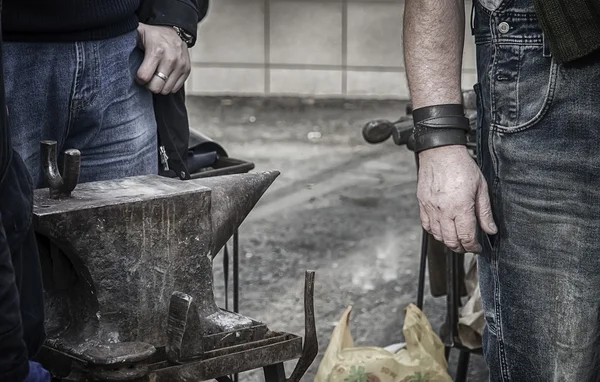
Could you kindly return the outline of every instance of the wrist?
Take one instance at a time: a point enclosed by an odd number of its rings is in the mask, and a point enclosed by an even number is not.
[[[470,130],[470,126],[469,119],[465,117],[463,104],[446,104],[423,107],[412,111],[414,127],[415,152],[419,152],[445,146],[467,146],[467,134]]]
[[[193,35],[182,28],[177,26],[172,26],[172,27],[180,38],[188,47],[188,48],[192,46],[194,41],[194,39]]]
[[[425,150],[418,153],[419,158],[428,158],[441,156],[445,157],[450,154],[453,154],[461,152],[466,152],[468,155],[468,150],[466,146],[462,145],[449,145],[445,146],[441,146]]]

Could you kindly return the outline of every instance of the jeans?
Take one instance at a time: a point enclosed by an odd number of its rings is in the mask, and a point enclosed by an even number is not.
[[[478,81],[475,87],[478,97],[478,161],[489,186],[493,213],[499,228],[498,234],[491,237],[480,231],[479,238],[483,246],[478,265],[486,324],[483,350],[492,381],[596,381],[600,378],[600,55],[595,54],[575,64],[565,65],[557,63],[550,53],[534,11],[533,0],[474,0],[474,30],[476,46]]]
[[[0,348],[0,381],[13,382],[22,382],[29,372],[28,358],[34,357],[40,349],[45,339],[44,324],[44,313],[41,272],[35,236],[32,223],[32,181],[21,158],[14,152],[10,163],[4,174],[0,174]]]
[[[143,53],[137,46],[137,30],[118,37],[104,40],[69,43],[26,43],[4,42],[4,53],[5,85],[14,147],[24,160],[37,188],[44,185],[40,164],[40,140],[57,140],[59,153],[72,148],[80,150],[82,155],[80,182],[84,182],[158,173],[156,126],[151,93],[135,82],[136,73],[143,59]]]

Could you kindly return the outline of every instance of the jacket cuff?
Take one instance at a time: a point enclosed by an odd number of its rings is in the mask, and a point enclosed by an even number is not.
[[[192,40],[190,47],[196,43],[197,35],[197,26],[199,22],[199,10],[189,2],[178,0],[154,0],[152,10],[151,8],[145,18],[139,20],[143,23],[153,25],[176,26],[184,30],[192,35]]]

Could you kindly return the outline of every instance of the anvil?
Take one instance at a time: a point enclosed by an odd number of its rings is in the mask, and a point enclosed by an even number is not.
[[[244,362],[239,355],[246,352],[251,361],[253,351],[268,348],[261,362],[247,362],[248,367],[264,367],[298,357],[303,352],[301,339],[285,333],[273,333],[261,322],[218,308],[213,295],[212,260],[243,221],[279,173],[275,171],[222,176],[184,181],[158,176],[143,176],[114,180],[77,184],[79,168],[79,151],[66,151],[63,175],[57,170],[55,142],[42,142],[42,162],[49,188],[36,190],[34,200],[34,223],[40,247],[46,297],[46,326],[48,337],[42,357],[66,380],[117,381],[121,380],[198,381],[243,371]],[[313,274],[308,272],[306,289],[307,335],[301,369],[293,374],[301,376],[317,354],[312,301]],[[232,353],[238,357],[221,358],[216,366],[205,363]],[[66,360],[69,365],[60,370],[56,365]],[[287,351],[282,347],[284,342],[289,345]]]

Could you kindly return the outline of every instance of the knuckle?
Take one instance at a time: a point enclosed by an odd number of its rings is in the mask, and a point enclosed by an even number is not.
[[[143,74],[139,74],[138,77],[139,79],[145,83],[149,81],[150,80],[150,76],[148,74],[144,73]]]
[[[153,47],[151,52],[153,56],[157,57],[161,57],[164,55],[166,50],[165,49],[162,45],[157,46]]]
[[[454,246],[447,245],[447,246],[452,252],[457,253],[463,253],[466,251],[460,245]]]
[[[173,64],[177,62],[178,61],[176,56],[169,54],[165,54],[163,59],[165,63],[169,64]]]

